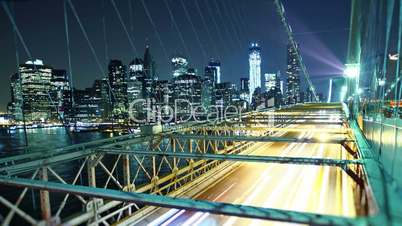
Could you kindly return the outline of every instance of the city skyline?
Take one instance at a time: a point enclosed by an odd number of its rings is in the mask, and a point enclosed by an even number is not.
[[[286,224],[317,225],[402,225],[402,178],[398,165],[402,160],[402,86],[402,24],[402,0],[119,0],[0,0],[0,185],[0,225],[158,225],[165,226],[188,225],[269,225]]]
[[[273,13],[267,13],[272,19],[266,32],[260,33],[258,25],[266,24],[265,11],[274,12],[270,4],[257,1],[256,5],[250,6],[241,3],[237,10],[241,8],[249,16],[242,21],[223,15],[218,15],[211,1],[198,1],[202,7],[209,2],[211,11],[206,10],[203,14],[209,13],[217,18],[226,18],[216,29],[212,20],[207,20],[209,26],[209,31],[213,31],[214,42],[210,41],[201,22],[194,18],[192,22],[203,31],[199,37],[206,53],[206,60],[200,50],[199,43],[194,40],[191,27],[185,17],[183,7],[169,2],[174,16],[184,19],[176,21],[181,29],[190,50],[190,54],[183,54],[184,50],[172,25],[158,28],[169,58],[178,54],[185,55],[200,74],[210,58],[218,59],[221,63],[222,75],[222,81],[237,82],[248,73],[247,62],[243,58],[248,56],[246,47],[253,41],[257,41],[264,46],[262,53],[263,60],[262,73],[281,70],[283,74],[286,67],[285,61],[286,55],[284,49],[287,44],[283,41],[278,42],[278,38],[286,40],[283,30],[278,20]],[[295,30],[302,33],[298,38],[302,40],[301,47],[308,68],[314,78],[321,73],[318,82],[327,81],[325,73],[336,73],[333,67],[316,60],[318,53],[304,55],[303,49],[311,48],[308,40],[322,39],[321,44],[316,50],[324,50],[322,58],[331,57],[338,59],[344,58],[344,51],[330,45],[323,49],[334,37],[328,38],[335,35],[346,43],[348,21],[345,17],[341,25],[338,21],[330,21],[325,25],[330,27],[331,33],[319,32],[328,29],[320,26],[302,13],[292,14],[293,9],[305,6],[307,11],[314,11],[316,7],[306,3],[288,2],[287,9]],[[27,8],[36,8],[29,3],[20,4],[15,2],[15,17],[20,29],[31,49],[33,57],[42,59],[56,68],[63,68],[69,71],[67,65],[62,17],[58,16],[56,22],[49,22],[48,27],[56,27],[54,39],[49,41],[47,46],[39,39],[48,40],[42,36],[33,34],[28,24],[37,25],[46,21],[28,21],[29,17],[23,13]],[[90,87],[92,80],[103,77],[96,65],[70,9],[68,11],[71,42],[75,47],[72,52],[73,83],[78,88]],[[146,43],[150,43],[157,65],[158,76],[162,79],[171,79],[171,69],[169,60],[165,56],[153,28],[143,10],[143,6],[138,2],[133,5],[135,14],[133,21],[136,39],[134,40],[138,53]],[[114,11],[111,7],[107,12],[107,22],[109,53],[109,59],[120,59],[126,65],[141,54],[133,55],[128,41]],[[0,45],[5,50],[2,61],[5,66],[0,69],[2,84],[8,84],[11,74],[16,71],[15,54],[11,29],[8,19],[2,11],[0,15],[5,35]],[[95,48],[100,59],[103,54],[102,32],[97,29],[88,29],[89,39],[95,43]],[[157,24],[164,20],[169,20],[169,15],[164,15],[159,18],[158,13],[165,6],[154,1],[149,1],[148,8]],[[230,24],[236,21],[240,24],[238,28],[245,30],[244,24],[257,24],[246,28],[250,30],[242,35],[240,42],[233,37],[228,37],[228,30],[233,28]],[[92,24],[102,25],[93,21],[92,17],[101,12],[86,12],[83,7],[86,3],[77,3],[78,14],[89,19],[85,21],[84,26],[88,27]],[[9,99],[9,87],[3,87],[0,100],[0,109],[4,111],[6,104]],[[59,7],[51,11],[47,9],[52,2],[43,2],[43,10],[48,11],[50,16],[54,16],[56,12],[62,13],[63,9]],[[124,4],[118,6],[129,30],[131,24],[127,10],[123,10]],[[350,7],[346,2],[331,3],[336,8]],[[19,43],[20,62],[25,62],[26,57]],[[191,4],[185,4],[193,14],[198,15],[196,8]],[[229,40],[228,47],[220,41],[220,35]],[[60,44],[55,48],[50,48],[56,40],[64,44]],[[216,56],[216,47],[219,47],[221,56]],[[106,70],[107,61],[102,59],[104,67]],[[222,8],[224,3],[220,3],[218,7]],[[314,34],[307,34],[306,32],[317,32]],[[320,15],[325,15],[321,12],[316,12]],[[295,18],[302,18],[301,22]],[[122,40],[117,43],[113,40]],[[225,1],[227,6],[229,1]],[[234,11],[229,11],[234,15]]]

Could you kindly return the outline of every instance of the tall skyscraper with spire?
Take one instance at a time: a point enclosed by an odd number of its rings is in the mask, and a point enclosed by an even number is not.
[[[155,63],[150,52],[150,45],[146,45],[146,47],[144,55],[143,63],[144,71],[146,78],[153,79],[155,79],[156,75],[155,67]]]
[[[146,45],[143,62],[143,69],[145,77],[144,80],[144,97],[149,98],[151,97],[153,93],[152,89],[153,83],[157,79],[156,72],[156,66],[150,51],[150,46]]]
[[[249,88],[250,96],[250,103],[254,92],[258,87],[261,87],[261,48],[258,43],[252,43],[249,49]]]

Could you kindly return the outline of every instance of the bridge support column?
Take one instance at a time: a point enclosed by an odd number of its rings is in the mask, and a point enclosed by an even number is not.
[[[51,219],[51,208],[50,203],[49,192],[45,190],[40,190],[40,199],[41,209],[42,219],[47,222],[49,222]],[[48,172],[46,167],[43,167],[40,171],[40,176],[41,180],[46,181],[48,181]]]
[[[130,159],[129,155],[124,155],[122,159],[123,171],[123,177],[124,187],[126,187],[128,191],[131,191],[130,187],[132,187],[131,182],[131,178],[130,163]],[[127,217],[128,216],[131,215],[132,211],[131,212],[131,207],[129,207],[126,212]]]
[[[88,184],[89,187],[96,187],[96,170],[97,158],[95,155],[91,155],[87,164]],[[93,221],[95,225],[98,225],[98,216],[97,211],[98,207],[97,204],[97,200],[96,198],[92,198],[91,201],[88,202],[87,207],[87,211],[93,211]]]
[[[177,164],[177,159],[175,156],[173,159],[173,168],[172,172],[175,173],[174,182],[175,180],[174,184],[174,188],[176,191],[177,187],[176,177],[178,169]],[[176,151],[176,143],[175,138],[171,137],[170,140],[171,149],[172,149],[171,151],[175,153]]]

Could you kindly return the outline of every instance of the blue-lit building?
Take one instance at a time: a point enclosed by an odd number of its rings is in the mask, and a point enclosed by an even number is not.
[[[261,48],[258,43],[252,43],[249,49],[249,90],[250,98],[249,96],[250,103],[254,92],[257,88],[261,88]]]

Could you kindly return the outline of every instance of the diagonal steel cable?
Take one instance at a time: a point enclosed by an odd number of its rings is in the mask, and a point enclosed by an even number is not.
[[[168,0],[163,0],[167,9],[169,16],[176,31],[183,46],[184,50],[189,57],[190,53],[190,52],[187,46],[183,37],[183,35],[180,29],[179,28],[175,18],[169,5]]]
[[[200,15],[200,18],[205,30],[206,30],[207,34],[208,37],[211,44],[212,45],[216,55],[217,57],[219,54],[219,52],[215,42],[214,41],[212,37],[212,35],[208,25],[207,26],[206,20],[204,16],[200,6],[198,2],[198,0],[194,0],[195,5],[199,15]]]
[[[68,21],[67,4],[66,0],[65,0],[63,5],[64,17],[64,24],[65,32],[66,44],[67,56],[69,72],[71,95],[72,101],[72,105],[74,105],[74,93],[73,74],[72,63],[71,56],[70,43],[69,26]]]
[[[185,15],[187,19],[190,24],[192,30],[196,38],[198,44],[200,48],[203,55],[205,62],[208,58],[208,57],[204,47],[198,34],[196,30],[193,22],[190,15],[186,5],[185,4],[183,0],[179,0],[184,10]]]
[[[218,24],[216,20],[212,10],[207,1],[205,4],[205,6],[206,10],[209,15],[209,19],[210,17],[212,21],[216,30],[216,33],[218,36],[222,45],[226,50],[227,46],[227,41],[226,43],[223,37],[223,34],[222,34]]]
[[[162,40],[156,25],[144,0],[141,0],[141,2],[144,8],[146,14],[154,30],[156,36],[161,47],[166,58],[167,59],[169,59],[169,56],[166,49],[164,44]]]
[[[122,26],[125,33],[132,49],[135,56],[138,53],[136,48],[132,39],[133,39],[130,35],[126,26],[124,22],[123,21],[121,14],[114,0],[110,0],[111,3],[117,15],[121,25]]]
[[[312,82],[311,81],[310,76],[307,70],[300,52],[293,35],[293,32],[285,17],[285,13],[283,5],[280,1],[281,0],[274,0],[274,4],[277,8],[277,12],[280,17],[281,22],[284,27],[286,32],[288,36],[289,41],[296,53],[299,63],[300,66],[310,89],[316,102],[320,101],[319,100],[314,86]]]
[[[213,4],[215,8],[215,10],[220,21],[222,21],[223,25],[223,31],[224,29],[228,37],[229,37],[232,42],[233,45],[234,43],[234,46],[239,45],[240,45],[239,41],[237,40],[236,39],[230,31],[229,28],[229,26],[226,26],[224,18],[220,10],[219,6],[217,2],[217,0],[212,0]]]
[[[220,2],[223,10],[221,10],[223,15],[225,16],[227,21],[229,21],[230,27],[231,25],[232,32],[237,40],[239,45],[240,50],[242,48],[242,44],[240,36],[236,27],[239,27],[234,24],[234,22],[233,17],[231,16],[227,7],[224,0],[215,1],[218,6]]]

